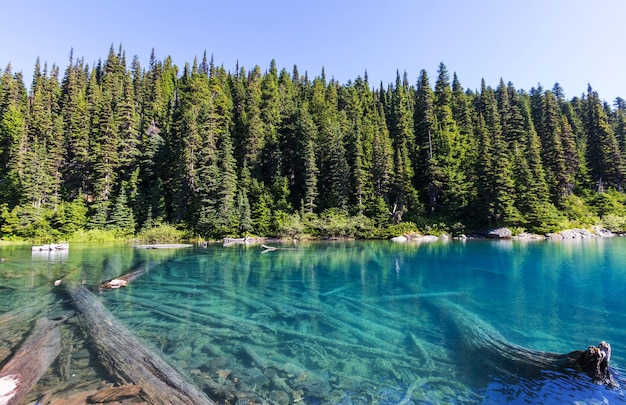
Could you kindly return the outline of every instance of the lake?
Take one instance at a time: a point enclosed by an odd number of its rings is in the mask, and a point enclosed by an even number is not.
[[[2,246],[0,254],[0,314],[24,314],[8,325],[0,323],[0,362],[26,336],[33,319],[43,311],[52,312],[68,307],[67,297],[52,283],[63,276],[81,281],[95,290],[107,308],[119,319],[210,395],[239,395],[268,403],[357,404],[626,403],[624,368],[626,357],[626,238],[603,238],[572,241],[503,241],[477,240],[403,244],[383,241],[319,242],[272,245],[280,248],[266,253],[260,245],[207,246],[173,250],[145,250],[126,245],[71,245],[68,252],[32,253],[29,246]],[[588,375],[573,369],[535,369],[503,360],[482,340],[482,336],[533,350],[566,353],[606,341],[612,344],[611,365],[615,379],[623,388],[613,389],[594,384]],[[61,376],[56,363],[36,388],[32,398],[49,389],[64,391],[86,389],[105,378],[81,333],[69,324],[64,332],[65,358],[71,370]],[[97,285],[139,267],[148,265],[149,271],[125,288],[97,292]]]

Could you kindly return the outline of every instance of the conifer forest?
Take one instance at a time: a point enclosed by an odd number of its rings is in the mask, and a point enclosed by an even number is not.
[[[124,238],[158,226],[171,226],[191,237],[211,239],[242,236],[383,238],[414,230],[455,235],[500,226],[537,233],[600,225],[617,232],[626,229],[626,196],[623,192],[626,152],[626,100],[618,98],[607,103],[589,86],[585,93],[568,99],[558,83],[549,88],[518,89],[502,80],[494,87],[482,82],[477,89],[464,88],[455,72],[451,74],[442,62],[433,78],[423,69],[415,79],[399,72],[387,83],[369,83],[367,73],[341,84],[322,71],[314,77],[294,67],[280,70],[272,60],[267,68],[257,66],[227,71],[205,55],[179,68],[170,57],[159,59],[152,53],[148,66],[141,66],[138,56],[128,61],[120,45],[92,67],[71,54],[66,69],[37,62],[29,87],[10,65],[0,70],[0,239],[71,239],[72,235],[102,230]]]

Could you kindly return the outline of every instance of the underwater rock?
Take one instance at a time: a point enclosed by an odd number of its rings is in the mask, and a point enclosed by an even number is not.
[[[293,384],[294,387],[302,389],[310,396],[320,398],[325,398],[329,393],[331,388],[329,382],[329,378],[328,374],[325,370],[319,373],[316,373],[308,371],[303,373],[296,378]]]

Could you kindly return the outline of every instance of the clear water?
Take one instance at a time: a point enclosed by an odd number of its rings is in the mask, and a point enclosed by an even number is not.
[[[347,404],[498,403],[626,403],[624,365],[626,358],[626,237],[565,242],[478,241],[398,244],[390,242],[322,242],[278,245],[281,249],[266,253],[257,245],[195,247],[182,250],[141,250],[126,246],[71,246],[69,253],[31,255],[30,247],[2,247],[0,258],[0,314],[30,305],[51,307],[62,301],[51,282],[64,276],[79,278],[91,286],[123,274],[141,263],[151,263],[151,270],[125,288],[99,294],[108,308],[137,334],[168,357],[206,391],[217,382],[271,403]],[[613,347],[612,368],[621,390],[593,384],[588,376],[574,370],[537,370],[515,367],[492,356],[479,343],[466,339],[478,330],[529,349],[565,353],[607,340]]]

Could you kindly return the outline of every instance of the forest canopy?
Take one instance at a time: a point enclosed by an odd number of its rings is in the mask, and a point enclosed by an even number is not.
[[[0,237],[4,239],[66,239],[102,230],[123,238],[161,226],[175,227],[189,236],[207,238],[248,235],[381,238],[411,230],[455,234],[501,226],[541,233],[572,227],[602,225],[618,232],[626,229],[626,197],[623,192],[626,151],[626,102],[619,97],[609,105],[589,86],[586,93],[567,100],[560,85],[519,90],[502,80],[494,88],[482,82],[477,90],[466,89],[442,62],[433,80],[423,69],[414,82],[399,72],[390,84],[370,84],[367,73],[343,84],[327,79],[324,70],[315,78],[294,68],[279,70],[273,60],[265,71],[258,66],[228,71],[205,56],[180,68],[168,57],[160,61],[152,52],[148,67],[142,67],[136,55],[128,64],[124,50],[111,48],[106,59],[91,67],[71,54],[65,71],[36,62],[31,86],[25,87],[21,73],[13,73],[10,65],[0,71]]]

